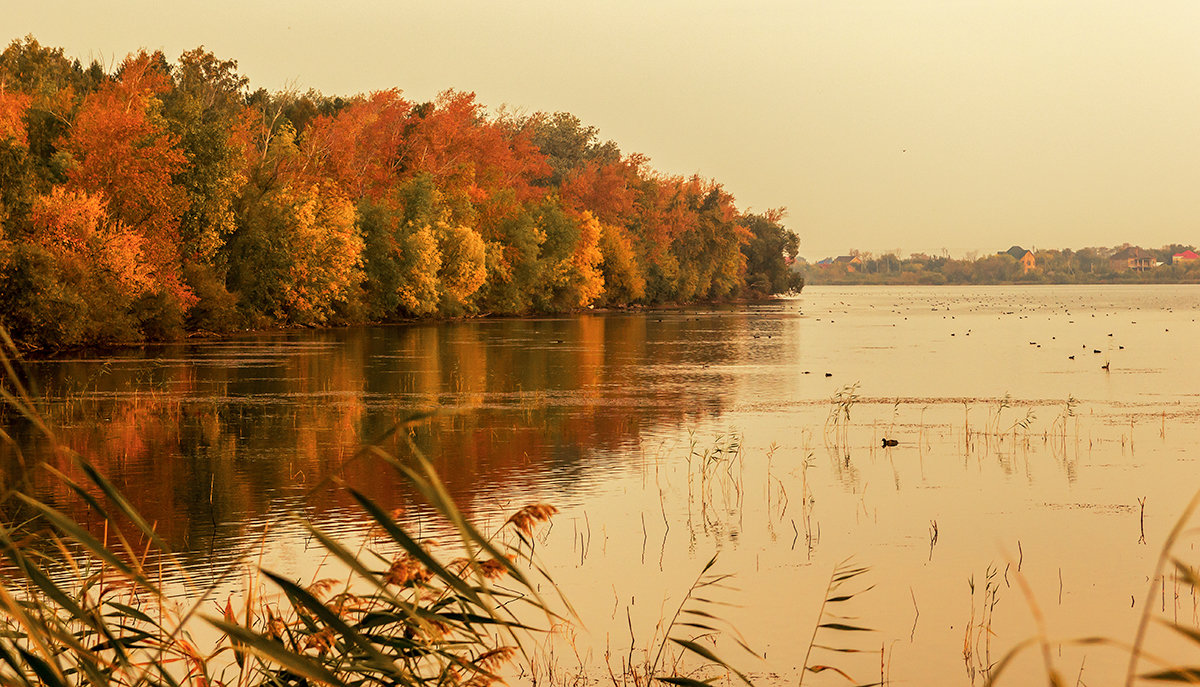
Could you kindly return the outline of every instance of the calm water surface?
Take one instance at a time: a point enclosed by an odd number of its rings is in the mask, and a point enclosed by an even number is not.
[[[810,663],[838,665],[862,684],[885,676],[891,684],[981,685],[987,667],[1036,630],[1030,608],[1040,609],[1052,640],[1099,634],[1130,641],[1164,536],[1200,484],[1200,359],[1196,358],[1200,288],[1188,286],[807,288],[801,298],[745,307],[539,319],[479,321],[256,335],[29,364],[63,440],[98,463],[200,574],[217,570],[249,546],[263,549],[266,566],[308,576],[315,566],[294,512],[353,539],[365,526],[348,496],[320,485],[329,477],[343,478],[389,508],[406,506],[414,528],[433,527],[389,469],[355,451],[416,411],[440,411],[413,433],[465,510],[487,527],[528,502],[548,501],[562,510],[538,545],[540,556],[585,623],[552,646],[560,677],[574,670],[601,682],[631,654],[640,657],[705,562],[717,553],[717,570],[734,574],[725,614],[765,660],[722,650],[764,683],[796,683],[833,565],[849,558],[872,569],[858,588],[874,587],[836,610],[875,630],[847,637],[825,632],[816,643],[858,647],[874,654],[813,654]],[[1123,683],[1124,656],[1112,649],[1065,646],[1051,652],[1062,675],[1089,685]],[[1169,574],[1155,611],[1181,623],[1197,620],[1195,592]],[[27,457],[47,451],[30,429],[9,416],[4,421]],[[1040,674],[1040,656],[1031,653],[1002,684],[1023,684]],[[41,473],[34,477],[46,498],[68,508],[64,489]],[[805,684],[849,684],[830,671],[807,676]],[[1200,554],[1186,537],[1175,553],[1194,566]],[[839,393],[850,422],[829,426]],[[19,471],[16,451],[0,447],[9,474]],[[1167,640],[1152,632],[1151,645],[1180,660]]]

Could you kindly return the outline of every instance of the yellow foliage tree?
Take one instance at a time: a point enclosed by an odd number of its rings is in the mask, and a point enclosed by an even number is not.
[[[331,315],[334,301],[346,299],[351,288],[358,284],[363,243],[356,230],[354,205],[329,183],[286,188],[276,197],[282,207],[289,207],[292,219],[291,247],[294,258],[290,272],[291,306],[299,313],[304,313],[323,322]]]
[[[603,228],[600,222],[589,211],[584,211],[580,219],[580,234],[571,263],[577,279],[578,306],[585,307],[591,305],[604,291],[605,280],[599,266],[603,261],[600,245]]]
[[[645,297],[646,279],[637,258],[637,252],[629,232],[622,226],[604,224],[600,236],[599,249],[604,259],[601,266],[605,285],[604,299],[606,303],[614,305],[624,305],[639,301]]]
[[[428,315],[436,311],[440,296],[438,274],[442,264],[442,257],[434,230],[430,225],[424,225],[417,227],[407,227],[403,249],[406,253],[405,264],[410,268],[397,290],[397,296],[402,307],[414,315]]]
[[[355,207],[338,188],[330,183],[313,183],[297,180],[268,193],[248,210],[235,245],[235,270],[231,271],[232,286],[259,311],[277,320],[301,324],[321,324],[328,321],[340,303],[349,301],[362,280],[361,266],[363,241],[355,224]]]
[[[469,300],[482,286],[487,278],[486,263],[486,245],[480,234],[470,227],[452,225],[445,222],[438,222],[436,226],[442,262],[438,276],[443,293],[461,304],[467,304]]]

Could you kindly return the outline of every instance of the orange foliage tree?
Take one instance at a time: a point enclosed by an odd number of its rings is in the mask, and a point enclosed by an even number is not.
[[[10,217],[24,214],[27,210],[33,192],[29,170],[25,116],[32,98],[18,92],[8,91],[0,84],[0,242],[6,242],[6,234],[10,233]]]
[[[102,272],[119,286],[122,293],[130,299],[137,298],[153,288],[154,284],[144,253],[144,238],[121,223],[109,217],[103,201],[97,196],[81,191],[70,191],[56,186],[49,195],[39,197],[32,208],[31,222],[36,242],[45,247],[62,259],[79,261],[86,269]]]
[[[182,168],[186,160],[161,118],[159,97],[171,84],[161,62],[161,56],[143,52],[125,59],[120,68],[118,78],[86,97],[65,139],[60,142],[60,147],[74,157],[74,165],[68,172],[68,189],[94,195],[102,199],[110,217],[141,237],[152,281],[158,288],[171,294],[185,307],[195,300],[180,278],[179,221],[186,204],[186,194],[172,183],[172,176]]]
[[[31,96],[8,90],[0,84],[0,143],[9,142],[22,146],[26,146],[27,142],[24,119],[25,113],[32,99]]]
[[[501,221],[518,214],[524,204],[539,200],[545,192],[532,182],[550,171],[545,158],[530,140],[527,132],[487,121],[483,107],[475,102],[475,94],[446,91],[433,101],[416,107],[409,118],[402,168],[404,174],[428,173],[432,176],[437,187],[449,197],[461,196],[470,202],[478,214],[480,230],[486,239],[493,239]]]

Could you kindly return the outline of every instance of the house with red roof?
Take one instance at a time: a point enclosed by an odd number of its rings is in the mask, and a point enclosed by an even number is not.
[[[1200,256],[1192,250],[1188,250],[1172,255],[1171,262],[1172,264],[1189,263],[1200,260]]]

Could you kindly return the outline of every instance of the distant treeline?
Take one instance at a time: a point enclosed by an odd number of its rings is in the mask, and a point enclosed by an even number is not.
[[[1176,244],[1157,249],[1133,249],[1141,260],[1133,266],[1126,256],[1129,246],[1115,248],[1091,247],[1074,250],[1039,250],[1032,253],[1032,266],[1028,267],[1008,252],[962,259],[916,253],[904,258],[892,254],[875,255],[856,251],[829,264],[808,264],[803,267],[805,282],[812,284],[899,284],[908,285],[1041,283],[1050,284],[1123,283],[1200,283],[1200,260],[1172,261],[1174,255],[1190,250],[1192,246]]]
[[[615,307],[763,296],[800,287],[799,275],[786,267],[799,242],[781,223],[782,211],[744,214],[720,184],[695,176],[685,178],[656,173],[642,156],[626,154],[571,114],[488,114],[471,93],[446,91],[431,102],[411,102],[394,89],[345,98],[309,93],[250,91],[235,62],[196,48],[171,63],[160,53],[131,54],[109,74],[96,62],[87,67],[30,37],[10,44],[0,58],[0,323],[25,345],[51,348],[177,337],[189,331],[384,321],[411,317],[562,312],[594,306]]]

